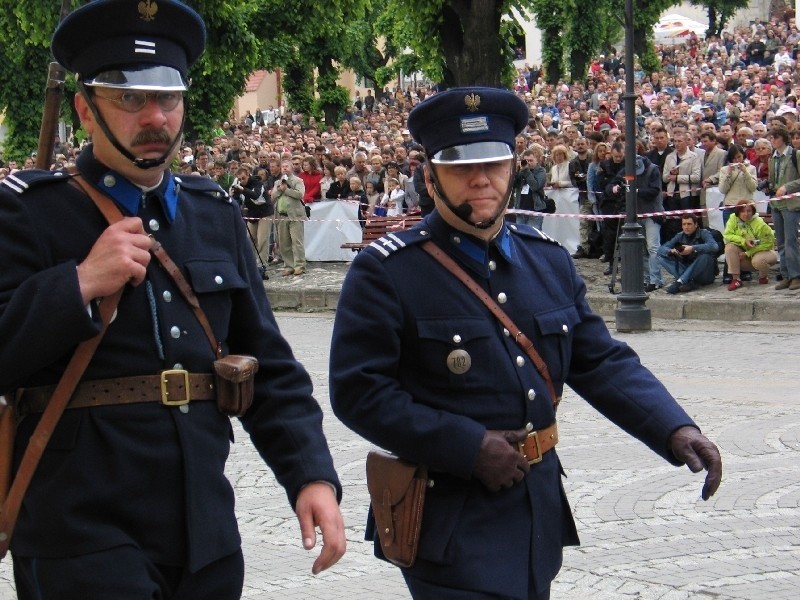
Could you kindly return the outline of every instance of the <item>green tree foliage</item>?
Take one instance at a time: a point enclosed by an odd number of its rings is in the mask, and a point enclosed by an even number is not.
[[[707,8],[708,18],[708,28],[706,32],[706,36],[720,36],[728,22],[738,9],[745,8],[749,5],[749,0],[690,0],[690,3],[695,6],[703,6]]]

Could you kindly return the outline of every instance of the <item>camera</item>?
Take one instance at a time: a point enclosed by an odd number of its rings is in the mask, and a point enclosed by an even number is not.
[[[526,167],[528,165],[528,161],[524,159],[523,158],[520,162],[520,166],[522,167]]]
[[[683,251],[685,246],[682,244],[679,243],[674,246],[674,250],[675,250],[679,253]]]
[[[288,175],[284,174],[281,178],[281,180],[280,180],[282,184],[288,184]]]
[[[753,244],[756,246],[760,244],[761,242],[761,240],[759,239],[753,239]]]
[[[579,173],[575,173],[575,179],[578,181],[583,181],[586,177],[587,176],[586,174],[582,172],[577,172]]]

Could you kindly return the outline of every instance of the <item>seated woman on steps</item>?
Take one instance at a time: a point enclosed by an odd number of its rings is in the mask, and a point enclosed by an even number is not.
[[[735,206],[733,215],[728,219],[723,236],[725,241],[725,256],[728,274],[732,277],[728,289],[733,292],[742,286],[741,273],[742,268],[758,270],[759,274],[758,284],[767,284],[770,267],[777,263],[778,257],[774,249],[775,237],[773,230],[756,212],[756,205],[748,200],[740,200]]]

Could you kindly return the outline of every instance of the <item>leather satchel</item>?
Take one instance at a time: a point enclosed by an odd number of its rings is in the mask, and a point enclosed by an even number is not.
[[[259,366],[256,357],[245,355],[228,355],[217,360],[212,363],[214,374],[218,410],[222,413],[229,416],[241,416],[245,414],[252,404],[254,393],[254,378]]]
[[[367,484],[381,549],[386,559],[397,566],[409,568],[414,564],[417,554],[426,489],[428,485],[427,467],[413,464],[383,451],[376,450],[369,452],[366,463]]]

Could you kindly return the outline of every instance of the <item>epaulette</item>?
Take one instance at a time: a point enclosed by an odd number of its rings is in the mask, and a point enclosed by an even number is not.
[[[174,175],[173,178],[175,182],[180,188],[188,190],[212,197],[223,199],[228,203],[234,202],[227,192],[221,188],[217,182],[205,176],[189,175]]]
[[[430,233],[425,225],[418,225],[410,229],[400,229],[395,232],[389,232],[385,235],[369,244],[364,251],[370,251],[381,260],[384,260],[394,253],[405,248],[430,239]]]
[[[528,226],[524,225],[522,226],[515,224],[508,224],[508,229],[514,234],[530,239],[536,239],[562,246],[560,242],[544,233],[540,230],[532,226]]]
[[[69,174],[61,170],[55,171],[36,169],[26,169],[22,170],[18,170],[11,174],[7,175],[0,185],[1,185],[18,195],[21,195],[36,187],[47,183],[62,182],[69,179]]]

